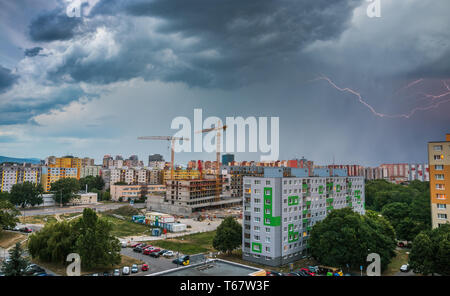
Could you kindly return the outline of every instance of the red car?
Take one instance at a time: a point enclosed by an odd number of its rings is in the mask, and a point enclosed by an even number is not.
[[[310,271],[309,269],[305,268],[301,268],[300,270],[305,272],[309,275],[312,276],[316,276],[316,274],[315,273]]]
[[[148,264],[143,264],[141,269],[143,270],[141,271],[148,271],[149,269],[149,268]]]
[[[150,250],[150,254],[151,253],[162,251],[158,248],[151,248]]]
[[[136,243],[129,246],[132,248],[134,248],[138,246],[142,245],[142,243]]]
[[[151,247],[149,248],[147,248],[143,250],[143,254],[146,255],[148,255],[153,252],[151,251],[155,248]]]

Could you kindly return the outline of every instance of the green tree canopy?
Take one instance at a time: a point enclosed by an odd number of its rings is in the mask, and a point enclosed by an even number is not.
[[[409,208],[408,204],[401,202],[394,202],[386,205],[382,208],[381,214],[389,220],[394,226],[399,224],[400,221],[407,217],[408,217],[409,212]]]
[[[121,248],[119,240],[111,235],[112,225],[106,220],[99,218],[93,209],[86,208],[83,212],[83,216],[75,221],[67,222],[66,221],[47,224],[42,230],[30,236],[28,247],[30,253],[33,258],[38,258],[43,261],[64,264],[68,254],[72,253],[76,253],[80,254],[82,267],[90,269],[97,267],[113,266],[120,263],[121,257],[120,252]]]
[[[18,221],[17,214],[18,216],[20,212],[16,209],[12,203],[7,200],[0,200],[0,231],[5,227],[14,227]]]
[[[92,191],[95,189],[99,191],[103,190],[105,185],[103,178],[100,176],[87,176],[85,177],[80,179],[79,181],[81,190],[85,190],[87,184],[88,190],[88,191]]]
[[[395,244],[395,232],[389,222],[385,219],[373,213],[363,216],[355,212],[349,208],[334,210],[323,220],[316,223],[312,228],[309,241],[312,256],[323,264],[331,266],[340,267],[348,265],[355,268],[366,264],[367,255],[370,253],[378,253],[381,258],[381,265],[382,269],[386,268],[394,254]]]
[[[231,216],[227,216],[218,227],[216,231],[216,234],[213,240],[213,247],[217,250],[230,253],[241,245],[242,241],[242,226]]]
[[[431,273],[432,274],[436,273],[445,276],[450,276],[450,224],[445,224],[438,228],[431,230],[423,231],[418,234],[413,241],[413,244],[409,258],[409,262],[412,269],[416,272],[426,275]]]
[[[13,204],[18,205],[24,208],[28,205],[35,206],[43,203],[42,195],[44,191],[41,184],[35,184],[31,182],[23,182],[25,183],[17,184],[13,185],[11,190],[9,199]]]
[[[74,198],[76,197],[76,193],[78,193],[80,189],[80,184],[78,180],[74,178],[63,178],[51,184],[51,190],[53,194],[53,197],[56,203],[63,202],[61,203],[65,204],[69,202]]]
[[[24,275],[24,272],[29,263],[23,256],[24,252],[20,245],[20,243],[16,243],[15,247],[12,248],[9,252],[9,259],[11,259],[7,262],[3,262],[2,267],[1,269],[5,276],[20,276]]]

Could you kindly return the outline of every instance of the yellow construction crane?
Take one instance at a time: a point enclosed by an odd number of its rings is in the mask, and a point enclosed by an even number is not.
[[[174,177],[174,145],[176,140],[187,141],[189,141],[189,138],[180,137],[164,136],[145,136],[143,137],[138,137],[138,140],[162,140],[171,141],[171,177],[172,181]]]
[[[213,131],[217,131],[216,138],[217,145],[216,148],[216,184],[215,197],[215,201],[219,201],[220,199],[221,187],[221,181],[219,181],[220,177],[220,164],[221,144],[220,146],[221,140],[220,142],[221,136],[221,130],[225,131],[227,127],[226,125],[221,126],[219,121],[216,126],[216,127],[200,130],[202,131],[198,131],[195,133],[207,133]]]

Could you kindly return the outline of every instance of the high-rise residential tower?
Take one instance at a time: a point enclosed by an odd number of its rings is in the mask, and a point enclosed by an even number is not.
[[[436,228],[445,223],[450,223],[450,204],[449,200],[450,194],[450,134],[446,134],[446,141],[436,142],[428,142],[428,153],[430,177],[430,190],[432,223],[432,227]]]

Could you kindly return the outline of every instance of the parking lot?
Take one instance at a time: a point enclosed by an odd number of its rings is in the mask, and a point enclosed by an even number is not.
[[[138,259],[144,262],[149,265],[149,271],[144,271],[146,272],[141,271],[141,266],[139,266],[139,272],[131,275],[134,276],[142,276],[163,271],[175,268],[178,266],[171,261],[177,257],[175,256],[171,258],[166,258],[162,256],[158,258],[154,258],[148,255],[144,255],[143,253],[134,252],[132,248],[128,247],[123,249],[122,247],[121,254]]]

